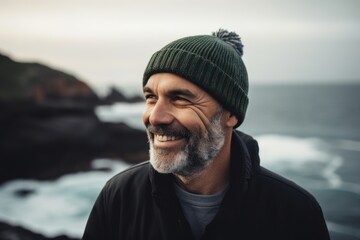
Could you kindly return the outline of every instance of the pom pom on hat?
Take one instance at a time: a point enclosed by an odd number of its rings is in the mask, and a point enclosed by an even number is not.
[[[221,39],[225,42],[232,46],[240,55],[241,57],[243,54],[243,45],[240,38],[238,34],[234,32],[230,32],[224,29],[220,28],[217,32],[213,32],[212,35],[217,37]]]

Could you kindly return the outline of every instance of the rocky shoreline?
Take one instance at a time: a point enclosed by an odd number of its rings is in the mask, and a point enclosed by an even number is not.
[[[93,170],[91,164],[94,159],[104,158],[116,161],[120,159],[131,164],[138,163],[148,159],[148,152],[147,137],[144,131],[132,128],[121,122],[113,123],[101,122],[95,114],[95,106],[112,104],[116,102],[133,102],[142,101],[141,97],[126,98],[121,92],[114,88],[110,91],[109,95],[103,98],[98,97],[87,84],[73,76],[37,63],[20,63],[0,54],[0,164],[0,185],[8,181],[20,179],[54,180],[66,174]],[[24,239],[55,239],[62,240],[73,239],[66,236],[59,236],[55,238],[50,238],[4,222],[0,222],[0,239],[9,240]],[[17,194],[22,197],[29,193],[25,189],[13,194]]]
[[[17,102],[9,104],[0,103],[3,115],[0,119],[1,132],[0,139],[0,159],[3,166],[0,170],[0,183],[17,178],[48,179],[54,179],[66,173],[91,170],[91,161],[97,158],[122,159],[130,163],[137,163],[147,159],[147,140],[145,131],[133,129],[122,123],[109,123],[101,122],[94,113],[93,107],[77,105],[68,106],[62,105],[42,105]]]
[[[83,105],[43,104],[23,103],[7,103],[1,102],[0,107],[3,113],[0,118],[1,133],[0,138],[0,159],[2,167],[0,169],[0,184],[16,179],[26,179],[53,180],[66,174],[93,170],[91,164],[94,159],[104,158],[116,161],[120,159],[132,164],[138,163],[148,159],[148,149],[146,133],[140,130],[134,129],[122,123],[109,123],[101,122],[94,113],[94,107]],[[53,239],[62,240],[73,239],[66,236],[59,236],[55,238],[48,238],[20,227],[0,222],[0,239],[8,240],[27,239]],[[20,198],[29,194],[25,188],[16,193]],[[95,169],[104,171],[108,169]]]

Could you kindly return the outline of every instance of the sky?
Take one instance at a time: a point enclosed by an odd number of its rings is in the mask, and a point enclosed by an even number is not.
[[[248,71],[250,84],[338,83],[343,82],[360,83],[360,69],[359,65],[360,49],[360,0],[294,0],[290,1],[278,0],[156,0],[149,1],[121,0],[0,0],[0,53],[5,54],[17,61],[39,62],[74,75],[88,84],[100,94],[105,94],[110,86],[141,91],[142,74],[151,55],[168,43],[179,38],[192,35],[209,34],[221,28],[238,33],[244,45],[244,61]]]

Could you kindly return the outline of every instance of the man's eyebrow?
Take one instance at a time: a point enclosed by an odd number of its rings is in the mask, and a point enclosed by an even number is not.
[[[143,93],[151,93],[154,91],[150,90],[152,89],[146,86],[143,88]]]
[[[196,98],[196,95],[189,90],[187,89],[173,89],[168,92],[168,95],[172,96],[176,96],[179,95],[191,98]]]
[[[183,96],[191,98],[196,98],[196,95],[189,90],[187,89],[174,89],[167,92],[167,95],[172,96],[180,95]],[[145,86],[143,89],[143,92],[146,93],[153,93],[153,90],[149,87]]]

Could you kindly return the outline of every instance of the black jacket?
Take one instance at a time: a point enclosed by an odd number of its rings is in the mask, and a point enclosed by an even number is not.
[[[322,211],[316,200],[306,191],[295,184],[267,170],[259,165],[258,146],[256,141],[243,133],[234,131],[231,149],[231,174],[230,185],[217,214],[211,223],[207,226],[202,239],[236,239],[249,240],[253,239],[300,240],[327,240],[329,236]],[[190,228],[182,212],[174,190],[172,174],[161,174],[155,171],[148,162],[146,162],[130,168],[118,174],[109,180],[101,192],[92,210],[83,236],[83,240],[126,240],[131,239],[136,240],[149,239],[160,240],[193,239]]]

